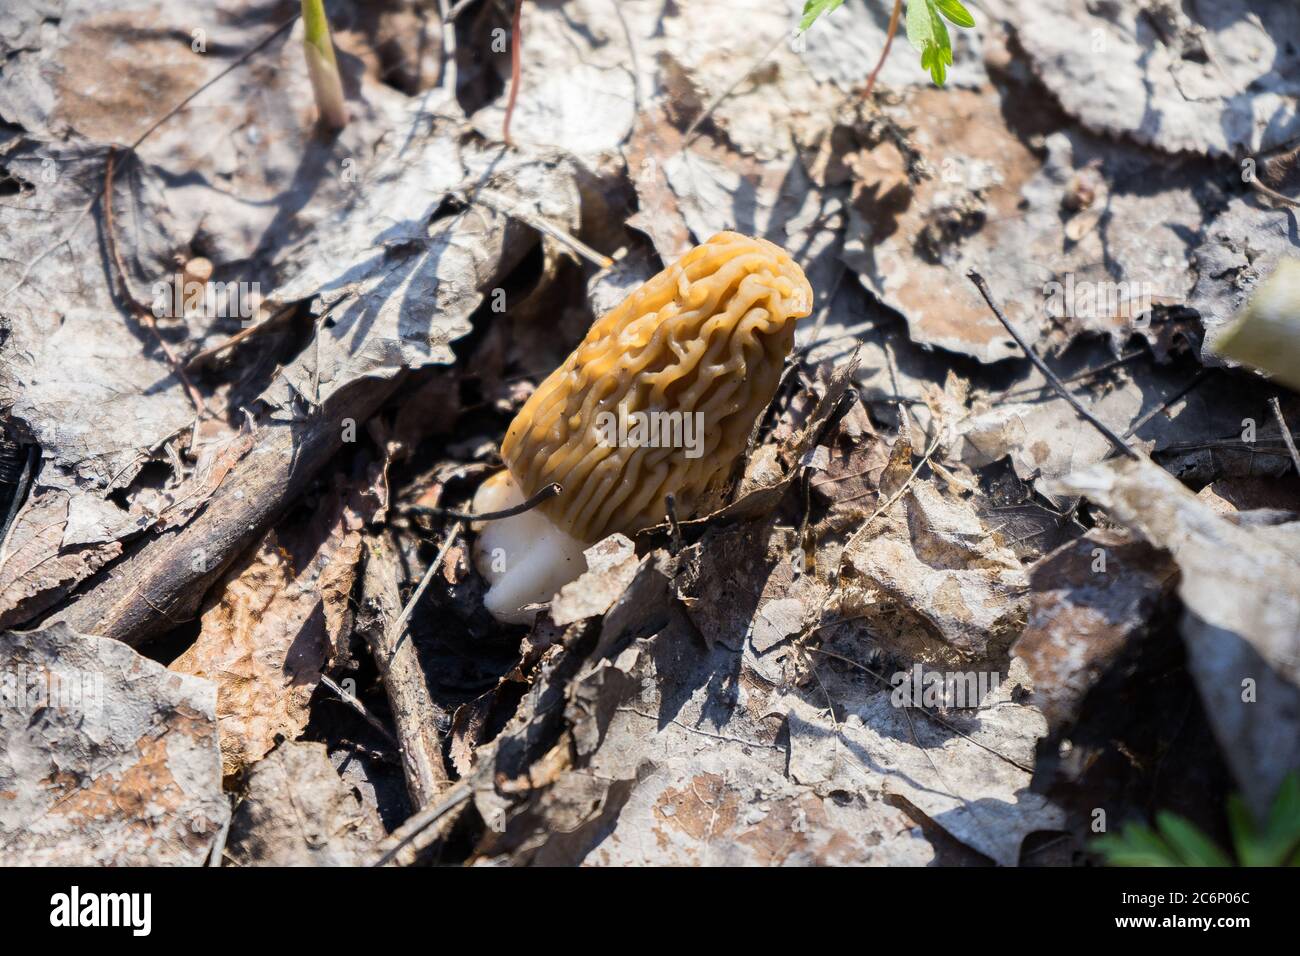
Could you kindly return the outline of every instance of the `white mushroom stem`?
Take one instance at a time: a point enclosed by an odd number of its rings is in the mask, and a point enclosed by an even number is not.
[[[473,555],[478,571],[490,585],[484,604],[496,619],[505,623],[531,623],[537,612],[524,607],[549,602],[559,589],[579,577],[587,568],[583,551],[588,545],[556,526],[542,510],[535,508],[521,514],[479,524]],[[491,477],[481,485],[473,500],[473,511],[480,514],[505,510],[521,504],[525,498],[509,471],[505,470]]]

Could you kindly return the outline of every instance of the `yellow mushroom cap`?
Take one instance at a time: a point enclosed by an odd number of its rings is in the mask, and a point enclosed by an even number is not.
[[[664,520],[666,495],[672,493],[685,515],[713,480],[725,475],[744,448],[754,422],[770,402],[793,343],[796,320],[811,313],[813,293],[804,273],[785,251],[765,240],[724,231],[692,250],[644,284],[595,324],[569,358],[539,386],[512,422],[502,446],[502,457],[526,498],[555,481],[564,491],[541,506],[551,520],[576,538],[592,542],[614,532],[630,533]],[[673,430],[659,435],[659,447],[645,444],[645,426],[653,421]],[[617,432],[610,426],[615,422],[631,423]]]

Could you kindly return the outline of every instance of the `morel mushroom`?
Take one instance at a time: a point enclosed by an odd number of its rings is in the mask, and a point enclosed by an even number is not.
[[[534,609],[585,569],[584,548],[614,532],[629,534],[665,520],[667,495],[673,495],[680,514],[687,515],[713,483],[724,478],[745,446],[754,422],[771,400],[793,342],[796,320],[811,313],[812,290],[802,271],[786,252],[766,241],[724,231],[695,249],[648,281],[594,325],[570,357],[538,387],[510,425],[500,452],[507,468],[484,483],[473,501],[476,514],[513,508],[554,482],[564,490],[526,513],[484,524],[475,548],[475,563],[491,586],[485,604],[498,620],[515,623],[531,621]]]

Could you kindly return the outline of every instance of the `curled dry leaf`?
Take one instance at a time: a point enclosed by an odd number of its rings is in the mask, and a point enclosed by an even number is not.
[[[583,551],[588,569],[574,581],[564,586],[550,605],[550,618],[555,625],[562,627],[584,619],[603,615],[625,591],[636,572],[639,563],[632,541],[617,532]]]
[[[507,215],[513,211],[571,231],[577,223],[579,204],[573,161],[561,155],[500,157],[499,152],[463,142],[452,104],[435,100],[434,105],[453,114],[438,117],[431,131],[421,134],[424,112],[413,107],[404,119],[403,135],[393,138],[367,167],[350,204],[338,208],[328,221],[284,254],[297,270],[267,297],[271,308],[310,298],[318,318],[315,339],[265,392],[262,399],[288,413],[299,399],[318,404],[359,379],[390,379],[404,369],[454,362],[451,343],[471,331],[470,317],[493,281],[525,251],[516,234],[524,230]],[[455,192],[472,205],[452,215],[442,214],[443,203]]]

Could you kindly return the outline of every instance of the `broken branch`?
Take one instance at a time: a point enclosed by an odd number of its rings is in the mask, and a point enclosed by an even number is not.
[[[1125,440],[1099,419],[1071,393],[1060,379],[1029,346],[1021,335],[1007,319],[993,299],[986,282],[976,270],[972,269],[967,274],[995,316],[1030,360],[1077,413],[1101,432],[1115,448],[1130,458],[1139,458],[1138,454]]]

